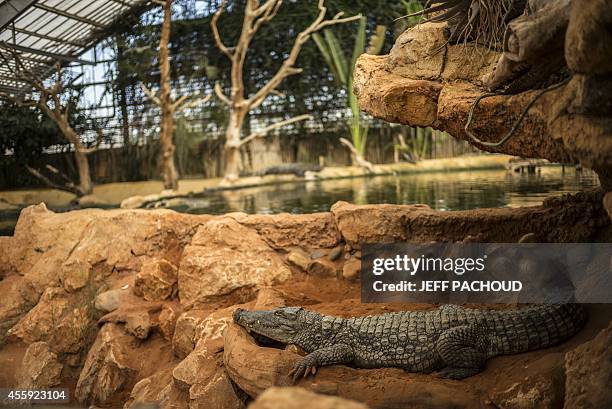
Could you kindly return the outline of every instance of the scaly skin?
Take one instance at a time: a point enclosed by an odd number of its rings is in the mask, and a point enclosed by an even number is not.
[[[249,311],[238,309],[234,314],[234,321],[246,329],[283,343],[297,345],[309,353],[297,362],[290,374],[295,381],[298,377],[316,373],[316,367],[335,364],[348,364],[360,368],[400,367],[409,372],[431,373],[438,370],[441,377],[460,379],[479,373],[484,369],[486,360],[497,355],[514,354],[553,346],[569,338],[581,329],[586,319],[585,311],[577,304],[541,305],[512,310],[481,310],[452,305],[444,305],[435,310],[398,312],[372,316],[345,319],[340,317],[326,316],[296,307],[288,307],[267,311]]]

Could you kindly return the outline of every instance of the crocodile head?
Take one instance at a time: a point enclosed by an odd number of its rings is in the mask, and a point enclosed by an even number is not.
[[[282,343],[289,344],[296,343],[312,330],[317,327],[317,321],[321,318],[319,314],[307,311],[299,307],[285,307],[264,311],[248,311],[240,308],[235,311],[233,315],[234,322],[250,331]]]

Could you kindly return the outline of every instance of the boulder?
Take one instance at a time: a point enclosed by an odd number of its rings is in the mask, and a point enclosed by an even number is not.
[[[129,351],[128,347],[131,337],[123,332],[117,324],[107,322],[100,330],[93,345],[89,351],[84,365],[79,376],[75,391],[75,396],[79,403],[98,403],[103,404],[113,398],[117,392],[128,386],[137,372],[130,364],[127,357]]]
[[[338,245],[331,250],[328,256],[330,260],[335,261],[339,259],[342,255],[344,249],[344,245]]]
[[[272,387],[261,394],[248,409],[300,409],[306,407],[310,409],[367,409],[367,405],[350,400],[333,396],[328,396],[315,393],[303,388],[297,387]]]
[[[29,311],[36,303],[38,298],[35,290],[32,288],[24,277],[16,275],[12,275],[0,280],[0,294],[2,294],[2,302],[0,302],[0,345],[1,345],[9,329],[15,325],[23,315]]]
[[[300,215],[283,213],[274,215],[250,215],[242,214],[234,218],[243,225],[251,228],[258,232],[261,237],[274,249],[287,249],[295,247],[315,248],[330,248],[336,246],[339,240],[339,235],[333,219],[329,213],[324,213],[302,214]]]
[[[95,328],[91,305],[87,302],[66,292],[63,288],[51,287],[46,290],[35,307],[30,310],[19,322],[8,331],[8,336],[18,338],[29,344],[40,341],[44,341],[57,353],[78,353],[90,340],[91,331]]]
[[[172,297],[177,292],[177,267],[173,264],[166,260],[153,260],[144,264],[136,277],[134,287],[134,293],[148,301],[161,301]]]
[[[168,304],[164,304],[158,318],[159,324],[159,329],[162,335],[166,340],[171,342],[173,338],[175,332],[176,324],[181,309],[177,306]]]
[[[481,408],[480,397],[460,382],[439,381],[431,375],[409,374],[398,368],[368,369],[355,369],[340,365],[320,367],[315,376],[298,381],[298,385],[314,392],[329,395],[334,395],[364,403],[372,408],[412,408],[416,409]],[[231,323],[225,333],[224,364],[230,378],[251,397],[255,398],[272,386],[291,386],[292,382],[288,374],[299,356],[289,350],[260,347],[245,329]]]
[[[237,395],[229,378],[224,370],[218,370],[211,379],[204,383],[195,383],[189,390],[189,396],[190,400],[189,405],[189,409],[240,409],[244,408],[244,404]]]
[[[172,340],[172,346],[174,355],[180,359],[184,359],[194,349],[196,342],[196,329],[199,323],[210,314],[210,311],[194,309],[183,313],[177,318],[174,334]]]
[[[311,260],[307,253],[300,249],[293,249],[287,256],[287,261],[301,269],[303,271],[307,270]]]
[[[62,364],[59,362],[57,354],[51,351],[47,343],[41,341],[30,344],[23,358],[17,374],[18,388],[27,389],[39,389],[50,388],[59,385],[61,381]]]
[[[147,339],[153,328],[159,325],[158,315],[162,309],[162,303],[145,303],[126,305],[110,313],[105,315],[98,320],[98,324],[102,325],[106,323],[123,323],[125,331],[137,338],[142,339]]]
[[[605,408],[612,407],[612,390],[610,386],[612,382],[612,348],[612,322],[603,330],[593,339],[579,346],[566,354],[565,359],[566,380],[565,385],[565,401],[564,408],[569,409],[575,408],[588,409]]]
[[[61,282],[65,290],[69,292],[74,292],[86,286],[90,282],[92,267],[87,263],[77,258],[63,264],[61,271]]]
[[[181,390],[188,391],[195,383],[206,383],[214,376],[218,369],[216,360],[214,356],[214,351],[210,351],[207,343],[201,343],[192,352],[175,367],[172,373],[173,380],[176,386]]]
[[[98,310],[105,312],[111,312],[119,308],[123,304],[124,304],[128,296],[128,291],[121,289],[113,289],[101,293],[97,295],[94,301],[94,307]]]
[[[343,268],[342,275],[344,279],[351,280],[359,278],[360,274],[361,266],[361,261],[353,257],[344,263]]]
[[[410,216],[433,212],[427,205],[391,205],[387,204],[379,205],[355,205],[345,202],[337,202],[330,208],[340,232],[345,241],[354,248],[359,248],[360,243],[376,243],[400,241],[405,241],[409,239],[409,233],[406,228],[407,220]]]
[[[237,301],[245,301],[243,297],[250,298],[262,287],[285,281],[291,276],[291,272],[277,253],[271,249],[255,230],[245,227],[230,217],[225,217],[211,220],[199,227],[190,245],[186,247],[180,264],[178,276],[179,297],[182,304],[189,305],[214,299],[232,293],[237,293],[241,299]]]
[[[129,397],[123,407],[125,409],[189,409],[189,398],[188,393],[177,388],[171,380],[171,370],[163,370],[141,380],[134,385]]]
[[[307,270],[308,274],[323,278],[330,277],[337,277],[337,268],[334,262],[326,258],[317,258],[309,263]]]

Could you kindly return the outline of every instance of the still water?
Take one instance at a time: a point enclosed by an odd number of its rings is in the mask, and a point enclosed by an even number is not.
[[[489,170],[430,173],[328,180],[257,187],[231,191],[215,192],[202,198],[195,198],[169,204],[176,210],[183,212],[217,214],[235,211],[268,214],[284,212],[293,213],[309,213],[329,210],[331,205],[340,200],[358,204],[374,204],[378,203],[407,204],[424,203],[437,210],[461,210],[492,207],[513,207],[538,205],[547,197],[580,191],[598,186],[597,175],[589,170],[576,171],[573,167],[564,170],[560,167],[545,167],[535,174],[508,172],[504,170]]]
[[[177,211],[200,214],[219,214],[238,211],[249,213],[271,214],[283,212],[294,213],[308,213],[326,211],[337,201],[345,201],[358,204],[374,204],[378,203],[407,204],[424,203],[437,210],[461,210],[492,207],[516,207],[540,204],[546,197],[576,192],[598,186],[597,174],[589,170],[576,171],[573,167],[563,169],[559,167],[544,167],[534,174],[508,172],[504,170],[484,170],[411,174],[391,176],[366,177],[283,184],[208,193],[203,197],[169,201],[168,207]],[[20,211],[15,210],[7,212],[0,211],[0,235],[12,235]],[[149,182],[121,183],[128,189],[133,189],[135,185]],[[64,211],[70,208],[48,205],[52,210]],[[46,200],[42,197],[38,200],[30,199],[35,203]]]

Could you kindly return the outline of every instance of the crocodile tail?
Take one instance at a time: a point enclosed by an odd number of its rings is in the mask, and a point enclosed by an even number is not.
[[[491,331],[490,344],[490,355],[520,353],[556,345],[568,339],[575,334],[584,326],[587,316],[583,307],[578,304],[556,304],[552,305],[537,305],[510,311],[500,311],[492,312],[491,320],[487,322]]]

